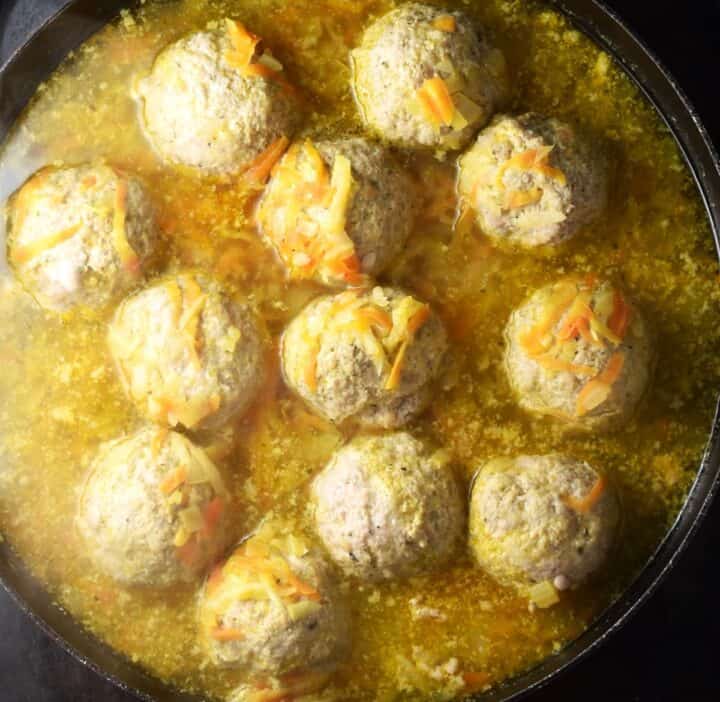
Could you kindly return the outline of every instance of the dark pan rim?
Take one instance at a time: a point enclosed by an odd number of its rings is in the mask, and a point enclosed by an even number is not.
[[[643,41],[618,15],[598,0],[548,0],[549,4],[569,18],[574,26],[609,53],[653,106],[672,134],[692,174],[709,218],[716,249],[720,256],[720,160],[697,112],[675,79]],[[675,565],[708,512],[720,484],[720,409],[718,405],[699,470],[682,510],[660,544],[631,584],[578,638],[531,669],[485,693],[474,697],[479,702],[504,702],[517,701],[546,686],[610,639],[650,597]],[[89,633],[67,613],[49,600],[48,594],[34,583],[20,561],[5,544],[0,549],[0,583],[21,610],[57,644],[81,663],[122,690],[148,702],[199,702],[200,698],[176,691],[128,661]],[[53,47],[52,37],[59,37],[59,26],[70,29],[74,9],[81,7],[82,24],[73,30],[74,48],[118,14],[122,5],[119,0],[69,0],[60,9],[38,27],[0,68],[0,91],[7,71],[22,68],[24,60],[36,44]],[[35,67],[27,86],[28,93],[2,111],[7,128],[0,136],[4,137],[40,82]],[[66,47],[59,51],[51,48],[43,58],[47,65],[40,80],[50,74],[68,53]],[[68,628],[72,633],[72,643],[59,632]],[[65,36],[60,45],[67,47],[69,42]]]

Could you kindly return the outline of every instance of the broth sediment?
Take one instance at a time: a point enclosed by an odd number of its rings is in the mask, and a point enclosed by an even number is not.
[[[532,110],[580,123],[603,140],[614,166],[610,204],[603,217],[572,240],[551,251],[504,251],[475,235],[455,236],[454,159],[437,160],[430,155],[405,155],[406,164],[424,190],[423,210],[405,250],[380,280],[407,289],[434,306],[450,331],[453,351],[444,391],[411,430],[451,450],[467,484],[480,463],[494,456],[564,451],[608,472],[622,499],[623,523],[620,541],[605,574],[549,609],[529,612],[527,600],[498,585],[464,558],[449,569],[403,582],[343,587],[353,612],[353,653],[330,687],[344,700],[412,699],[431,694],[439,684],[421,672],[415,681],[407,671],[458,659],[461,671],[487,673],[489,684],[526,669],[577,636],[638,572],[677,515],[703,452],[720,378],[717,264],[710,231],[694,184],[672,138],[657,115],[609,58],[554,12],[532,2],[491,0],[481,3],[447,2],[487,27],[508,58],[513,80],[512,112]],[[369,19],[392,7],[388,1],[180,0],[172,4],[148,2],[136,16],[127,13],[79,48],[41,89],[9,137],[0,158],[0,182],[3,200],[41,165],[105,159],[140,176],[146,184],[166,240],[168,271],[197,267],[213,272],[234,292],[258,306],[275,341],[287,324],[320,289],[309,284],[287,284],[279,262],[256,234],[249,219],[247,193],[232,180],[206,178],[161,164],[141,134],[129,88],[134,76],[147,70],[157,52],[174,39],[226,16],[237,17],[272,46],[296,84],[313,98],[305,132],[328,139],[362,131],[348,85],[347,54]],[[0,297],[0,527],[5,538],[63,606],[109,644],[177,686],[223,697],[240,681],[238,674],[209,667],[196,643],[195,586],[160,591],[125,589],[92,571],[73,526],[78,496],[98,444],[139,428],[143,424],[124,397],[105,344],[108,315],[98,318],[77,314],[60,317],[42,311],[4,274]],[[655,327],[658,363],[651,390],[633,420],[615,434],[568,434],[559,423],[527,416],[512,398],[502,366],[503,331],[510,312],[537,288],[566,275],[593,272],[620,282]],[[306,485],[346,437],[317,418],[284,387],[275,364],[264,395],[238,424],[234,441],[226,433],[212,439],[211,452],[225,472],[235,505],[235,537],[246,535],[270,509],[307,528]],[[440,611],[442,621],[419,617],[422,608]],[[404,684],[428,689],[401,693]]]

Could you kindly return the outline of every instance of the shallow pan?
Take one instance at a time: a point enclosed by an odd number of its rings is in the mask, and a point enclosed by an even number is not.
[[[710,219],[715,245],[720,253],[720,161],[698,116],[677,84],[655,57],[618,17],[595,0],[552,0],[552,4],[569,17],[575,26],[599,44],[617,60],[656,108],[673,134],[693,174]],[[531,670],[476,698],[488,702],[506,702],[519,699],[547,684],[611,637],[652,593],[673,566],[705,516],[720,482],[720,418],[717,411],[699,472],[685,505],[672,528],[631,586],[575,641]],[[6,545],[0,544],[0,581],[23,610],[59,644],[100,675],[142,699],[173,702],[199,702],[197,698],[174,690],[148,675],[90,635],[74,620],[57,606]],[[52,72],[66,55],[131,3],[121,0],[70,0],[59,12],[37,30],[0,70],[0,138],[3,138],[40,83]]]

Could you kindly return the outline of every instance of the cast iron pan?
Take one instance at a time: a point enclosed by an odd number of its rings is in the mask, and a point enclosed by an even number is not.
[[[618,17],[595,0],[549,0],[581,30],[616,58],[657,109],[674,135],[693,174],[710,219],[716,248],[720,255],[720,161],[698,116],[677,84],[649,50]],[[627,621],[667,575],[706,514],[720,482],[720,415],[717,410],[698,475],[683,509],[672,528],[635,581],[578,639],[528,672],[477,698],[489,702],[507,702],[518,699],[543,686],[604,642]],[[100,675],[142,699],[172,702],[199,702],[198,698],[174,690],[148,675],[93,637],[52,601],[7,545],[0,543],[0,581],[21,608],[59,644]],[[4,137],[38,86],[58,65],[65,56],[132,2],[120,0],[70,0],[65,7],[43,25],[0,69],[0,139]]]

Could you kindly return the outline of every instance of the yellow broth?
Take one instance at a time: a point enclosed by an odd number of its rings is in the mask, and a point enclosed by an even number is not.
[[[528,600],[492,581],[463,557],[445,572],[376,586],[343,586],[353,612],[353,654],[332,680],[328,695],[343,700],[441,699],[451,694],[428,671],[454,658],[460,673],[473,673],[476,687],[495,683],[528,668],[576,637],[637,573],[674,520],[697,470],[711,421],[720,372],[717,266],[711,236],[696,189],[671,137],[656,114],[610,59],[555,12],[530,1],[448,2],[486,26],[509,60],[513,78],[512,111],[534,110],[579,122],[604,142],[614,164],[612,200],[604,219],[558,249],[526,252],[498,250],[478,232],[454,234],[454,159],[410,154],[403,155],[424,194],[423,212],[404,253],[383,278],[434,303],[453,338],[451,367],[432,408],[410,430],[450,448],[467,483],[482,462],[493,455],[566,451],[608,472],[621,492],[624,515],[622,534],[607,570],[595,583],[567,595],[553,608],[529,612]],[[7,140],[0,159],[0,196],[4,199],[40,165],[104,158],[141,176],[149,188],[166,242],[166,269],[196,266],[212,271],[236,293],[256,303],[274,338],[318,288],[287,283],[280,266],[253,229],[249,215],[252,199],[238,179],[214,180],[161,164],[140,133],[129,86],[165,44],[227,16],[239,19],[267,40],[308,99],[307,135],[331,136],[362,131],[349,87],[348,53],[368,21],[394,5],[388,0],[193,0],[149,2],[135,15],[126,13],[79,48],[41,89]],[[121,391],[104,342],[109,314],[56,316],[41,311],[5,271],[0,286],[0,526],[4,536],[61,605],[113,647],[171,684],[223,699],[243,678],[209,666],[196,642],[195,587],[157,591],[120,588],[87,563],[73,526],[77,495],[97,446],[142,424]],[[622,283],[640,305],[656,331],[659,360],[654,382],[635,419],[611,435],[572,435],[555,421],[529,417],[512,400],[502,366],[502,331],[509,314],[532,290],[568,273],[594,272]],[[233,489],[238,539],[249,532],[269,510],[286,515],[307,531],[306,485],[346,436],[314,417],[283,385],[274,360],[271,383],[252,411],[221,435],[204,439]],[[441,620],[417,617],[421,607],[439,610]]]

